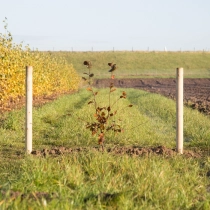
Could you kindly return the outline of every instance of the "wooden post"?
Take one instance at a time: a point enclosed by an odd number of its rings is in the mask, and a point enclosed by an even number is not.
[[[176,92],[176,148],[178,153],[183,154],[183,68],[177,68],[176,77],[177,75]]]
[[[26,153],[30,154],[32,151],[32,112],[33,94],[32,90],[33,82],[33,76],[32,78],[33,67],[31,66],[26,66],[26,119],[25,136],[25,143]]]

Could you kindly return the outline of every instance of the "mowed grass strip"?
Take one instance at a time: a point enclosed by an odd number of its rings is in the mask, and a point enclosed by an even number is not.
[[[48,157],[24,156],[24,110],[15,111],[5,114],[1,119],[0,132],[1,158],[0,181],[0,209],[25,209],[29,208],[36,209],[40,208],[53,209],[168,209],[208,209],[210,205],[210,198],[209,189],[210,181],[207,175],[210,170],[210,160],[208,156],[201,158],[189,158],[179,155],[172,157],[153,155],[138,157],[132,157],[125,155],[115,155],[105,152],[97,152],[91,149],[92,147],[97,145],[97,137],[91,135],[90,131],[85,128],[86,122],[93,120],[94,108],[87,104],[91,99],[90,91],[82,90],[75,94],[64,96],[53,102],[33,109],[33,148],[37,150],[58,146],[73,147],[90,147],[89,151],[62,155],[56,157],[46,156]],[[175,102],[162,96],[132,89],[126,89],[127,98],[121,100],[112,108],[118,110],[114,120],[119,121],[124,130],[123,134],[107,133],[105,144],[110,147],[117,146],[128,146],[133,145],[145,147],[160,145],[175,149]],[[184,126],[185,138],[184,148],[197,147],[197,150],[208,149],[209,141],[210,118],[198,112],[185,107],[185,122]],[[101,107],[108,104],[108,89],[101,89],[96,97]],[[124,89],[117,89],[111,96],[111,102],[117,100]],[[126,107],[133,103],[133,107]]]
[[[89,151],[90,152],[62,156],[55,158],[46,157],[48,158],[26,157],[16,175],[10,182],[2,185],[1,190],[5,192],[8,188],[13,192],[19,192],[21,196],[11,198],[9,192],[4,196],[0,196],[1,200],[1,209],[26,209],[30,208],[33,209],[43,208],[50,209],[152,209],[207,209],[210,207],[209,198],[206,188],[208,181],[205,177],[206,169],[200,166],[199,161],[192,159],[186,159],[180,156],[172,158],[168,158],[153,156],[137,158],[126,156],[115,156],[105,153]],[[42,193],[42,197],[37,196]]]

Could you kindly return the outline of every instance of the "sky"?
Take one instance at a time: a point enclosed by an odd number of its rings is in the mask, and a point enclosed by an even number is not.
[[[154,51],[194,51],[201,50],[210,51],[210,0],[0,0],[0,33],[5,34],[3,19],[7,18],[8,28],[17,44],[23,42],[24,45],[28,44],[31,49],[35,49],[47,51],[110,51],[114,50],[119,51],[123,50]]]

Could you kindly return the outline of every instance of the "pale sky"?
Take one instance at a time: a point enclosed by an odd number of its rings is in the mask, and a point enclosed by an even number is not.
[[[8,20],[8,29],[12,34],[16,43],[22,42],[29,45],[31,49],[46,50],[88,51],[125,50],[166,50],[171,51],[188,50],[192,51],[197,50],[210,50],[210,0],[32,0],[0,0],[0,33],[5,33],[3,20],[6,16]]]

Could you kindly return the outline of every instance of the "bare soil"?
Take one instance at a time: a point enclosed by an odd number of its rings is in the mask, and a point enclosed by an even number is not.
[[[76,148],[56,147],[51,149],[35,150],[30,153],[36,156],[42,157],[51,156],[56,156],[64,154],[68,154],[92,151],[95,152],[106,152],[115,155],[119,155],[138,156],[161,155],[165,157],[172,157],[178,155],[178,154],[175,149],[166,148],[165,146],[148,147],[130,146],[120,146],[106,147],[102,148],[101,146],[97,146],[93,147],[80,147]],[[199,158],[203,156],[203,153],[200,151],[185,150],[183,154],[185,157],[190,158]]]
[[[25,106],[26,101],[25,97],[19,97],[15,99],[11,98],[10,99],[3,107],[0,103],[0,114],[5,112],[10,111],[17,109],[19,109]],[[35,107],[39,107],[45,104],[53,101],[54,100],[55,100],[61,96],[67,94],[71,94],[75,92],[76,91],[67,91],[69,92],[59,93],[54,93],[50,95],[44,96],[33,97],[33,106]]]
[[[190,79],[186,78],[188,79],[184,79],[184,102],[187,106],[188,105],[194,109],[198,109],[199,111],[208,115],[210,114],[210,79]],[[115,87],[126,88],[135,88],[154,93],[157,93],[167,97],[175,100],[176,98],[176,79],[168,78],[155,79],[157,78],[153,79],[116,79],[111,81],[113,82]],[[99,79],[101,80],[96,80],[94,81],[94,85],[99,88],[101,88],[108,87],[110,83],[110,79]]]

